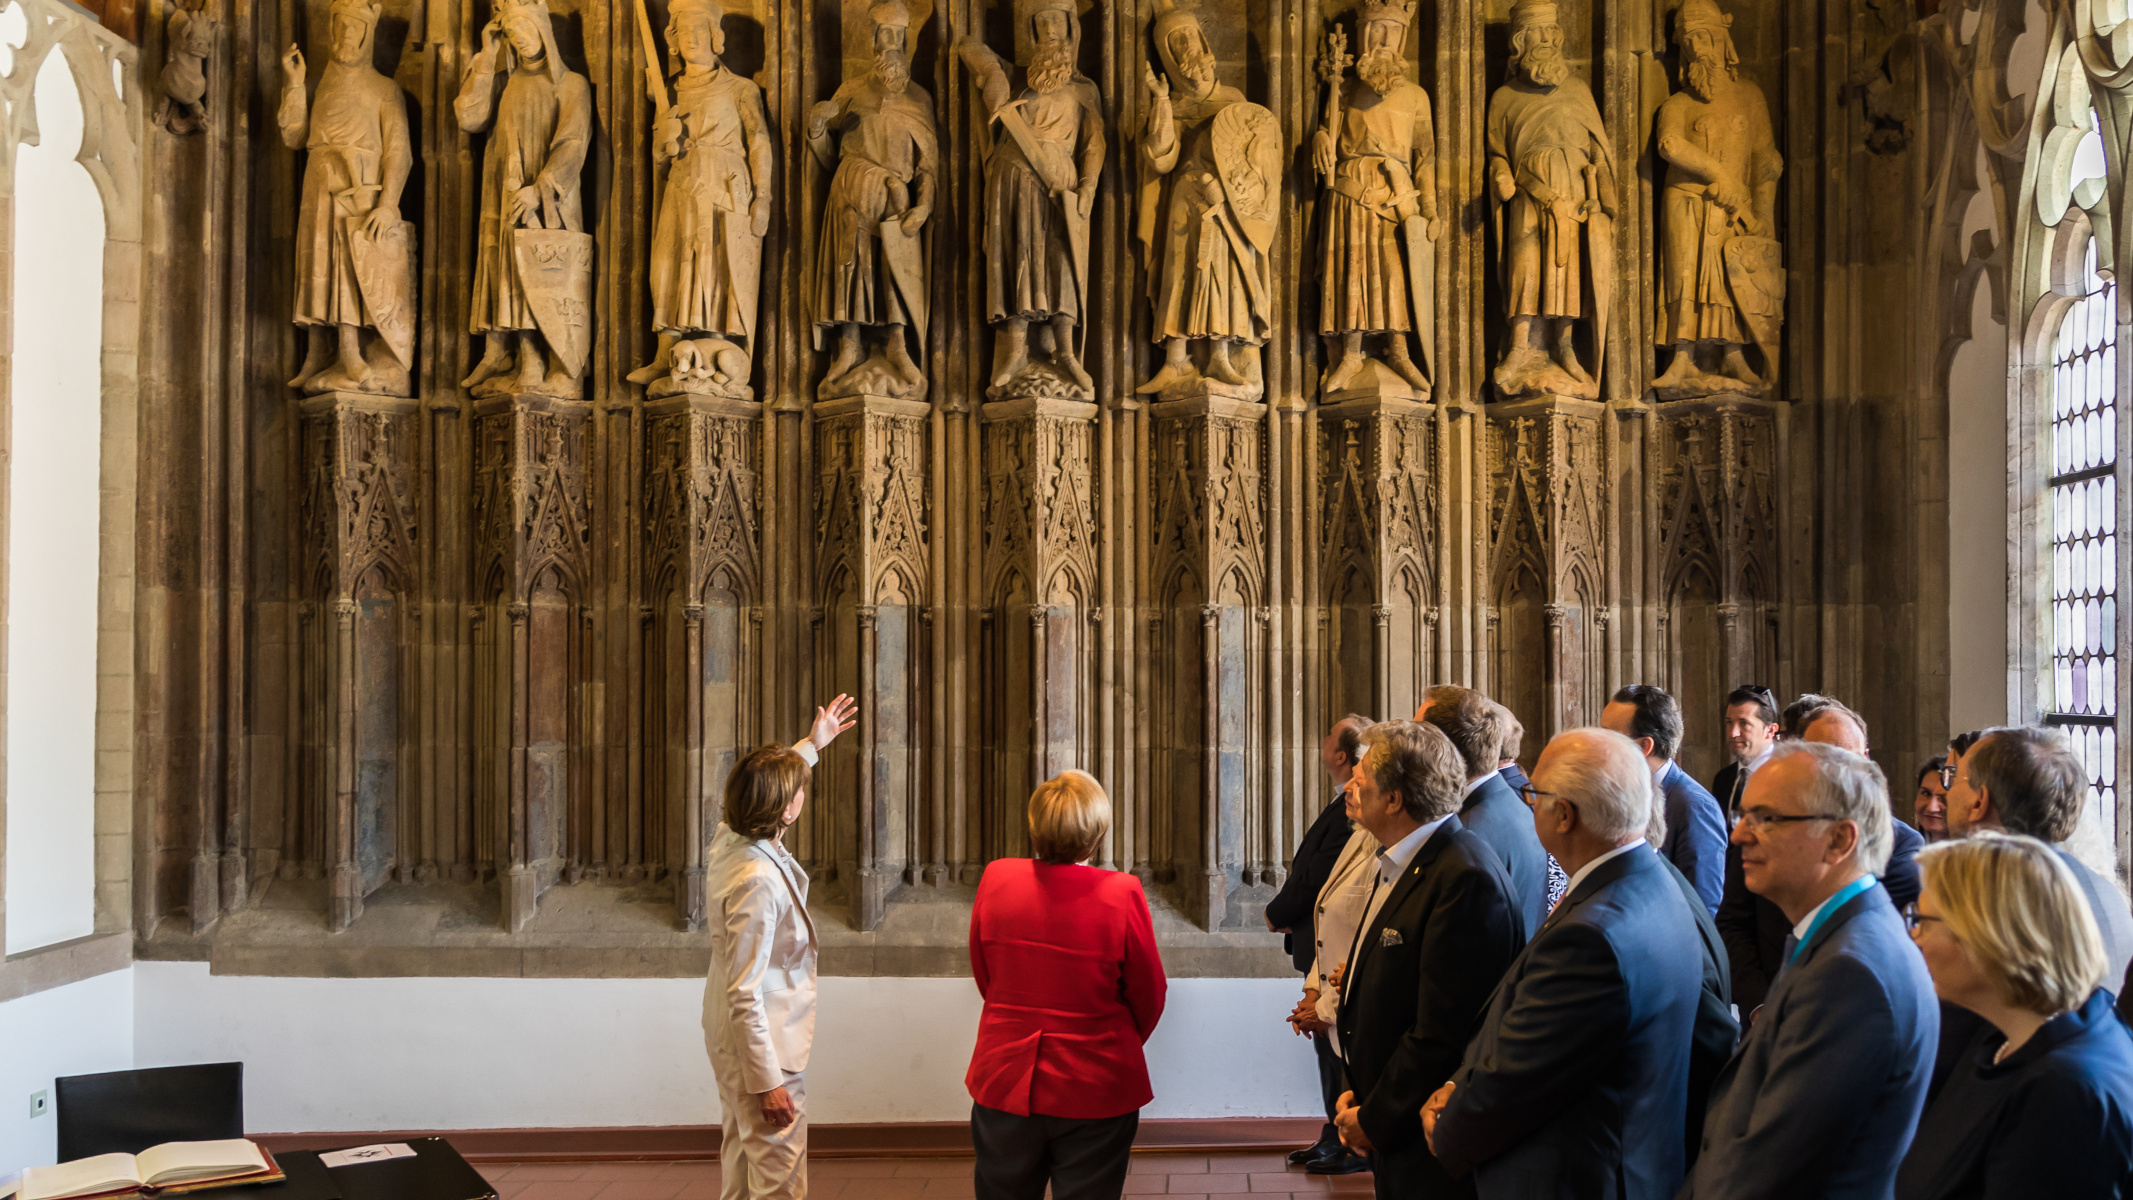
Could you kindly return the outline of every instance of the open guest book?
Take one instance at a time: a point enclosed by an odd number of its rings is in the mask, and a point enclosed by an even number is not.
[[[278,1182],[285,1176],[271,1154],[247,1139],[161,1143],[137,1155],[118,1153],[93,1156],[57,1165],[26,1170],[20,1186],[19,1200],[81,1200],[88,1198],[172,1195],[243,1184]]]

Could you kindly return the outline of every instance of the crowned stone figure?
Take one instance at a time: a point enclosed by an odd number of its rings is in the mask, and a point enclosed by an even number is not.
[[[1416,0],[1366,0],[1356,16],[1361,45],[1354,81],[1341,77],[1347,62],[1341,34],[1335,30],[1321,69],[1330,91],[1324,126],[1313,136],[1313,164],[1326,181],[1321,266],[1321,333],[1339,339],[1338,352],[1321,382],[1322,399],[1365,393],[1427,398],[1431,389],[1430,377],[1409,353],[1409,333],[1415,334],[1425,364],[1433,356],[1435,243],[1443,227],[1437,209],[1433,127],[1429,94],[1405,75],[1404,47]],[[1389,380],[1364,351],[1364,335],[1381,335]]]
[[[1767,369],[1776,363],[1785,289],[1781,247],[1775,239],[1777,187],[1783,168],[1764,96],[1755,84],[1738,79],[1738,60],[1729,31],[1731,21],[1712,0],[1686,0],[1677,11],[1675,27],[1684,90],[1663,102],[1656,115],[1657,150],[1668,166],[1660,201],[1661,296],[1655,339],[1661,348],[1674,347],[1670,364],[1652,383],[1658,400],[1724,394],[1762,394],[1768,386],[1743,353],[1747,343],[1755,343]]]
[[[292,44],[281,60],[285,86],[276,117],[285,146],[308,151],[301,185],[294,251],[294,321],[308,336],[304,363],[289,385],[314,393],[352,391],[401,396],[410,395],[415,311],[413,264],[414,226],[400,214],[401,194],[413,164],[408,125],[401,89],[372,65],[373,42],[380,13],[378,0],[333,0],[329,12],[330,61],[323,71],[313,100],[305,94],[306,64],[300,48]]]
[[[576,396],[589,348],[592,238],[583,230],[581,171],[588,148],[593,104],[589,81],[560,61],[546,0],[501,0],[471,60],[454,107],[460,127],[472,133],[491,128],[482,169],[476,257],[469,330],[485,339],[485,353],[462,384],[481,395],[508,392]]]
[[[1517,0],[1512,9],[1512,78],[1491,96],[1486,131],[1490,195],[1498,210],[1499,258],[1510,325],[1507,349],[1493,376],[1505,400],[1551,395],[1590,399],[1598,397],[1613,282],[1615,167],[1609,139],[1589,86],[1570,73],[1554,0]],[[1575,335],[1580,322],[1590,327],[1593,364],[1589,370],[1581,361]]]
[[[956,50],[977,79],[981,96],[998,130],[985,170],[984,231],[987,317],[997,328],[991,396],[1041,396],[1094,400],[1093,384],[1081,362],[1075,343],[1086,309],[1090,214],[1106,148],[1099,91],[1076,67],[1080,28],[1074,0],[1022,0],[1017,5],[1018,41],[1028,40],[1026,86],[1017,93],[1010,84],[1011,65],[974,39],[963,38]],[[1033,323],[1047,340],[1048,363],[1032,363],[1029,341]]]
[[[1273,321],[1270,254],[1281,194],[1284,151],[1279,123],[1274,114],[1218,80],[1216,61],[1197,16],[1160,0],[1153,33],[1165,74],[1143,67],[1150,108],[1138,155],[1142,176],[1137,234],[1146,254],[1154,339],[1165,346],[1165,365],[1137,391],[1170,399],[1201,395],[1257,400],[1265,393],[1260,353]],[[1194,362],[1189,343],[1206,342],[1205,364]]]
[[[669,105],[660,86],[653,102],[663,106],[657,116],[653,154],[667,169],[655,223],[651,255],[652,322],[659,341],[654,361],[628,378],[647,385],[650,397],[692,392],[747,400],[756,342],[763,239],[770,225],[775,151],[759,84],[724,67],[723,7],[713,0],[677,0],[669,7],[668,44],[682,65]]]
[[[927,385],[907,343],[907,328],[923,342],[928,312],[927,257],[922,236],[936,199],[939,154],[932,98],[910,78],[911,13],[903,0],[882,0],[868,8],[872,54],[869,70],[844,82],[832,98],[813,107],[806,132],[809,148],[823,167],[834,171],[823,213],[810,287],[817,350],[833,338],[836,352],[817,393],[821,400],[862,394],[918,400]],[[862,331],[874,331],[879,339],[878,354],[864,345]]]

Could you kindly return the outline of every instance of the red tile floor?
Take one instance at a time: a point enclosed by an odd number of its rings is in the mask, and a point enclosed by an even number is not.
[[[1180,1195],[1278,1200],[1282,1198],[1360,1197],[1372,1194],[1372,1177],[1366,1173],[1341,1177],[1317,1177],[1287,1166],[1280,1154],[1150,1154],[1136,1154],[1124,1192],[1126,1196]],[[607,1162],[603,1163],[482,1164],[480,1168],[504,1200],[717,1200],[720,1172],[716,1162]],[[840,1159],[817,1159],[810,1164],[811,1200],[966,1200],[974,1195],[971,1159]]]

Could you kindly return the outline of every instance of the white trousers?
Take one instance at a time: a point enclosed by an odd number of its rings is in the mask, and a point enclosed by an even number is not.
[[[722,1200],[805,1200],[807,1193],[806,1150],[806,1110],[804,1074],[786,1075],[783,1085],[799,1114],[793,1123],[779,1130],[765,1121],[760,1097],[745,1090],[740,1056],[722,1047],[713,1050],[711,1057],[723,1114],[723,1135],[720,1155]]]

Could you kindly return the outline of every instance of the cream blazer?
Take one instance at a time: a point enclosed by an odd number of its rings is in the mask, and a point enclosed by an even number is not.
[[[1358,825],[1350,836],[1317,898],[1314,925],[1316,951],[1313,966],[1305,981],[1305,989],[1318,989],[1320,994],[1315,1006],[1318,1017],[1331,1025],[1337,1014],[1338,996],[1325,982],[1346,961],[1365,913],[1376,868],[1377,844],[1375,838]],[[1330,1027],[1327,1033],[1337,1051],[1338,1036]]]
[[[815,1026],[817,939],[806,905],[809,878],[798,862],[775,841],[742,837],[721,822],[707,860],[707,919],[713,941],[703,1009],[705,1042],[716,1068],[722,1052],[739,1058],[742,1089],[758,1095],[783,1085],[787,1076],[806,1070]]]

